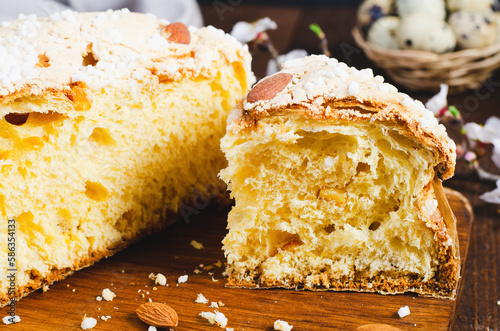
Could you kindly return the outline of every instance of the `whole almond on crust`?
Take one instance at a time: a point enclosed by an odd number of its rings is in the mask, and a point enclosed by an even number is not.
[[[358,327],[356,330],[357,331],[401,331],[401,329],[385,324],[366,324],[368,325],[363,325]]]
[[[175,310],[168,305],[156,302],[148,302],[141,305],[136,311],[139,318],[145,323],[152,326],[159,327],[170,327],[178,325],[178,316]]]
[[[183,44],[189,44],[191,40],[190,33],[186,25],[180,22],[176,22],[162,27],[159,33],[164,37],[170,42],[178,43]]]
[[[258,83],[248,94],[247,98],[247,102],[252,103],[262,100],[269,100],[273,98],[287,86],[292,79],[294,75],[287,73],[279,73],[266,78]]]

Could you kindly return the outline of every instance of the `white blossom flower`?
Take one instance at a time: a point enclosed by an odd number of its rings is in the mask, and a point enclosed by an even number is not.
[[[493,150],[492,159],[496,166],[500,168],[500,118],[493,116],[486,121],[484,127],[476,123],[465,123],[464,128],[465,132],[468,138],[473,140],[477,140],[484,143],[489,143],[493,144]]]
[[[436,115],[438,115],[441,110],[446,107],[447,107],[447,99],[448,89],[449,89],[447,84],[440,84],[440,92],[432,97],[432,98],[428,100],[425,106]]]
[[[500,180],[497,180],[496,182],[497,188],[490,192],[484,193],[484,194],[480,196],[480,198],[489,203],[491,203],[500,204]]]
[[[246,43],[251,41],[256,38],[258,34],[271,29],[273,30],[277,28],[277,24],[268,17],[266,17],[251,23],[241,21],[236,23],[233,27],[231,34],[235,38],[242,43]]]
[[[287,61],[296,59],[304,57],[308,55],[307,51],[306,51],[302,49],[294,49],[286,54],[280,55],[277,59],[280,65],[285,62]],[[273,74],[279,71],[278,65],[274,59],[270,59],[272,60],[269,60],[266,73],[268,76]]]
[[[493,116],[488,119],[483,126],[476,123],[467,123],[464,125],[464,129],[467,135],[470,139],[478,140],[484,143],[493,143],[493,140],[500,139],[500,118]]]

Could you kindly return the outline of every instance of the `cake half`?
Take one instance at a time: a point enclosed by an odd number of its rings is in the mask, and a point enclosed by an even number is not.
[[[227,259],[228,286],[240,287],[278,287],[319,290],[349,290],[390,294],[410,291],[429,296],[454,298],[460,274],[460,262],[455,218],[443,193],[441,181],[453,176],[456,156],[455,145],[429,110],[420,102],[400,93],[379,76],[375,77],[370,69],[358,70],[323,56],[312,56],[285,63],[282,71],[259,82],[230,114],[227,131],[221,142],[229,166],[219,174],[227,184],[236,203],[228,217],[228,233],[222,243]]]
[[[219,147],[229,112],[255,80],[250,68],[250,54],[235,39],[212,27],[198,29],[123,10],[112,12],[78,14],[68,11],[45,18],[26,16],[0,27],[0,226],[0,265],[3,271],[0,276],[0,306],[5,304],[113,253],[152,231],[162,229],[184,212],[190,216],[193,199],[225,192],[216,174],[227,164]],[[14,283],[7,276],[14,272]]]

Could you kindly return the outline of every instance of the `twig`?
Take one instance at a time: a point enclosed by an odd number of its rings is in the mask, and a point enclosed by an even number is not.
[[[279,54],[271,40],[271,39],[268,34],[264,31],[264,32],[259,33],[258,37],[257,35],[256,41],[257,45],[258,45],[267,49],[271,55],[272,58],[275,62],[278,68],[278,70],[281,70],[281,64],[278,59],[279,55]]]
[[[310,25],[309,24],[309,28],[320,40],[323,53],[328,57],[331,57],[331,54],[328,48],[328,41],[325,34],[322,30],[318,24],[314,23]]]

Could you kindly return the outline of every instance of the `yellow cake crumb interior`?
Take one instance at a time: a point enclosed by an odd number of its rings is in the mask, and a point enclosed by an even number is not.
[[[422,220],[418,206],[418,195],[434,177],[435,157],[430,149],[407,137],[395,124],[363,121],[350,122],[339,120],[321,121],[286,115],[261,118],[256,126],[225,135],[221,144],[230,165],[220,175],[228,184],[237,204],[229,214],[228,224],[229,232],[223,242],[228,261],[227,274],[242,283],[270,286],[275,285],[299,285],[312,288],[322,284],[328,288],[331,280],[376,279],[395,279],[402,276],[417,277],[422,281],[428,281],[436,274],[438,247],[432,231]]]

